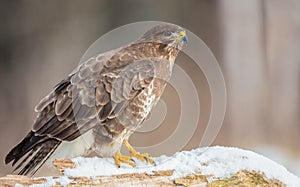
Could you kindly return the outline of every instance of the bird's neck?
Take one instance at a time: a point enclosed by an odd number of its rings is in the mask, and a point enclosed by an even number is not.
[[[167,45],[168,44],[160,43],[148,42],[144,42],[142,43],[133,44],[135,49],[143,53],[139,53],[144,56],[141,57],[146,58],[165,58],[163,59],[174,61],[179,51],[179,49],[175,47]]]

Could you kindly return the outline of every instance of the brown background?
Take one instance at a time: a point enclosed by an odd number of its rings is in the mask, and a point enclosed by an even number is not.
[[[31,128],[35,115],[33,109],[37,102],[50,91],[53,86],[67,75],[78,63],[85,50],[99,37],[110,30],[122,25],[138,21],[156,20],[169,22],[177,24],[188,29],[200,37],[214,53],[222,69],[226,82],[228,97],[228,102],[225,120],[221,130],[213,145],[235,146],[258,151],[281,163],[300,176],[300,135],[300,116],[300,0],[267,0],[263,1],[255,0],[209,0],[191,1],[168,0],[142,1],[138,0],[124,1],[105,0],[99,1],[59,0],[28,0],[19,1],[1,0],[0,5],[0,146],[0,159],[3,160],[5,155],[27,132]],[[169,86],[163,97],[169,108],[173,108],[162,125],[155,132],[146,134],[138,133],[131,138],[133,145],[140,146],[151,145],[161,141],[174,130],[174,116],[178,115],[178,102],[173,102],[177,96],[169,97],[174,90]],[[202,111],[199,127],[184,149],[189,149],[198,147],[210,110],[210,99],[207,84],[201,72],[193,70],[193,65],[179,61],[179,65],[185,69],[191,77],[203,77],[198,80],[194,80],[201,93]],[[4,166],[1,160],[0,169],[0,176],[9,173],[10,167]],[[164,153],[164,149],[157,152]]]

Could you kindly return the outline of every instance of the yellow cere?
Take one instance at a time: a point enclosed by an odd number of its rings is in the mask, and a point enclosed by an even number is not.
[[[180,36],[184,36],[185,35],[185,31],[180,31],[179,35],[180,33]]]

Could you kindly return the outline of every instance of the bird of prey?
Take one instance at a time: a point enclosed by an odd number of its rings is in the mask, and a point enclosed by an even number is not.
[[[126,163],[134,167],[133,157],[150,163],[154,163],[147,153],[140,154],[129,144],[128,139],[147,117],[152,108],[156,104],[163,92],[167,82],[170,78],[175,58],[187,40],[186,33],[184,29],[176,25],[163,23],[152,27],[138,40],[123,47],[97,55],[82,63],[53,89],[35,108],[37,116],[32,129],[23,140],[8,153],[5,159],[6,164],[11,162],[20,175],[32,175],[47,161],[54,157],[62,158],[88,155],[92,151],[96,152],[100,157],[113,157],[116,165],[120,167],[121,163]],[[120,151],[122,144],[128,149],[130,156],[121,155]],[[84,137],[86,147],[76,140]]]

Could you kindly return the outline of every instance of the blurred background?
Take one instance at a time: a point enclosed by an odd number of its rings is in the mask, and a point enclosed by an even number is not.
[[[87,48],[102,35],[115,28],[132,22],[152,20],[170,22],[188,29],[200,37],[207,45],[216,57],[223,72],[227,89],[227,108],[224,123],[213,145],[233,146],[253,150],[262,154],[282,164],[295,174],[300,176],[300,114],[300,0],[192,0],[185,2],[177,0],[154,1],[128,0],[119,1],[113,0],[63,0],[27,0],[19,1],[1,0],[0,5],[0,148],[0,177],[11,172],[10,166],[4,166],[3,159],[10,149],[20,141],[30,130],[35,117],[34,106],[62,79],[76,67]],[[168,113],[164,121],[157,130],[149,133],[137,133],[132,136],[131,141],[134,146],[145,146],[154,144],[168,137],[176,127],[176,120],[179,112],[178,98],[171,87],[167,87],[163,97],[168,109]],[[201,71],[194,71],[193,65],[179,61],[185,57],[180,57],[178,63],[193,78],[198,91],[200,92],[201,110],[200,120],[196,131],[183,149],[187,150],[198,147],[209,116],[211,102],[209,88]],[[164,150],[158,150],[152,155],[167,154],[173,154]]]

